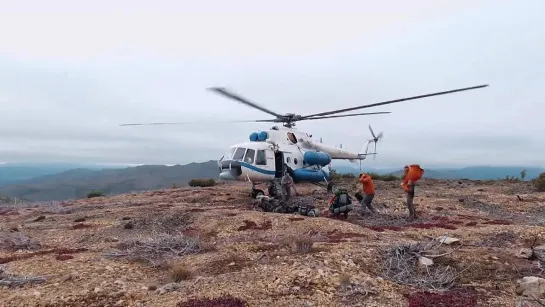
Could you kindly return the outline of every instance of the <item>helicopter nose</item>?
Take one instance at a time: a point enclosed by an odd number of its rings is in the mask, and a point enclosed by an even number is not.
[[[231,160],[227,161],[222,161],[221,164],[221,168],[219,178],[223,180],[236,180],[238,176],[240,176],[242,173],[240,162]]]
[[[222,171],[219,175],[219,178],[222,180],[236,180],[236,176],[235,176],[234,172],[233,172],[229,170],[224,170],[226,171]]]

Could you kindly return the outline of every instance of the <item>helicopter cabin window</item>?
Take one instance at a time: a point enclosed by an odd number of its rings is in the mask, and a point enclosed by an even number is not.
[[[288,138],[291,142],[295,144],[297,143],[297,139],[293,133],[292,132],[288,132],[287,134]]]
[[[232,158],[234,160],[242,160],[243,157],[245,152],[246,152],[246,148],[238,147],[240,148],[237,148]]]
[[[257,151],[256,160],[256,165],[266,165],[267,163],[266,158],[266,154],[265,150],[259,150]]]
[[[246,153],[244,158],[244,162],[246,162],[250,164],[253,164],[255,155],[255,150],[253,149],[248,149]]]
[[[297,158],[293,158],[295,159],[293,160],[295,165],[299,164],[298,163],[298,159]]]
[[[287,157],[286,160],[287,163],[290,163],[291,162],[291,158],[289,157]]]

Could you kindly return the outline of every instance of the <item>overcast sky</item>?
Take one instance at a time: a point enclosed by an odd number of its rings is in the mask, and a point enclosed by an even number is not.
[[[326,142],[359,152],[369,136],[368,124],[385,135],[378,147],[379,156],[363,163],[373,167],[393,167],[413,163],[429,166],[490,165],[545,165],[545,99],[543,94],[545,83],[545,0],[485,0],[451,1],[421,0],[261,1],[257,0],[141,1],[92,0],[8,1],[0,1],[0,161],[9,162],[51,161],[113,163],[182,164],[220,158],[231,144],[247,141],[250,132],[268,128],[270,124],[248,123],[216,123],[212,120],[266,119],[270,116],[204,90],[211,86],[224,86],[279,113],[307,114],[481,84],[491,84],[488,88],[373,108],[365,111],[389,111],[393,114],[299,122],[298,128]],[[191,121],[197,124],[174,126],[120,127],[121,123]]]

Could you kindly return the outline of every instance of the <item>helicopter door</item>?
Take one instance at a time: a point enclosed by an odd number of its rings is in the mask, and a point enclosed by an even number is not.
[[[277,152],[275,152],[275,177],[277,178],[281,178],[283,175],[283,153],[279,151]]]

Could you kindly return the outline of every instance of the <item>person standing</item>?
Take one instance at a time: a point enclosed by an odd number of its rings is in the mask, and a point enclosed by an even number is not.
[[[415,192],[414,189],[417,181],[421,179],[425,171],[418,165],[414,164],[415,165],[405,166],[404,169],[404,175],[403,180],[401,184],[402,188],[406,191],[406,200],[407,206],[409,210],[409,219],[417,219],[414,203]]]
[[[293,178],[291,177],[289,173],[286,168],[286,171],[284,172],[284,176],[282,177],[281,182],[282,198],[284,201],[288,201],[291,196],[291,189],[293,188],[297,195],[297,192],[293,186],[294,184]]]
[[[362,173],[359,178],[359,182],[362,183],[363,194],[364,194],[363,198],[361,202],[362,208],[362,213],[364,212],[366,207],[372,212],[370,213],[377,213],[377,210],[372,206],[372,202],[374,198],[375,190],[374,184],[372,178],[368,174]]]

